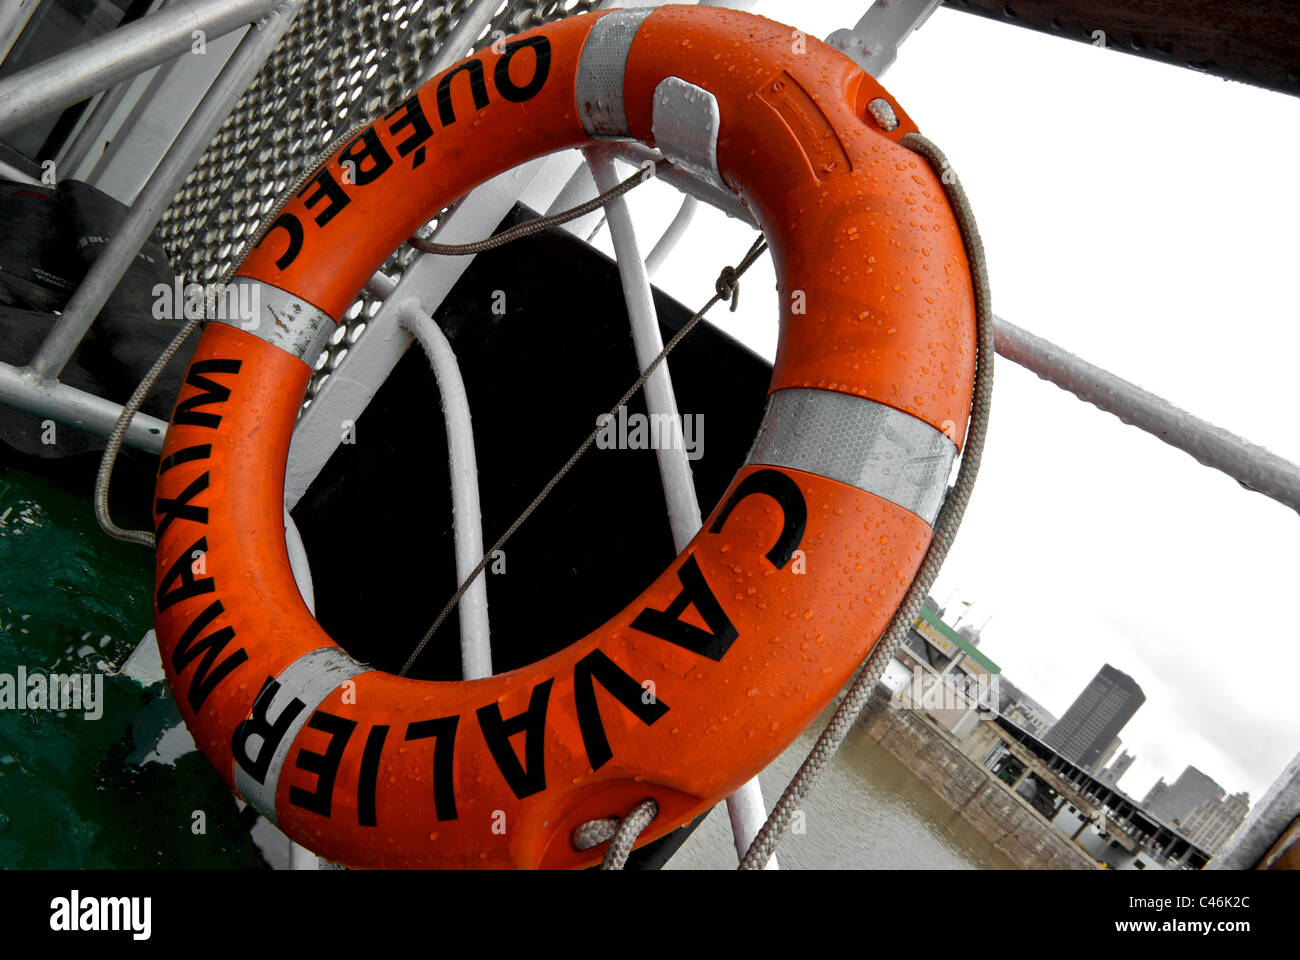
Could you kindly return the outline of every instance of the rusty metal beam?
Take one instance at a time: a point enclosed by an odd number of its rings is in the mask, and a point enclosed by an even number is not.
[[[1103,0],[943,0],[947,7],[1053,35],[1140,56],[1300,97],[1300,3],[1291,0]]]

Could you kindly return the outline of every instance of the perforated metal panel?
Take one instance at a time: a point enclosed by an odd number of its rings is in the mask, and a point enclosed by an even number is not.
[[[158,230],[172,265],[189,280],[208,283],[219,279],[240,261],[262,221],[287,191],[312,168],[342,133],[387,111],[412,92],[428,62],[472,3],[467,0],[364,0],[309,0],[280,44],[236,106],[162,218]],[[475,46],[487,44],[496,30],[509,34],[597,7],[599,0],[507,0]],[[380,303],[365,291],[346,311],[345,321],[321,357],[307,395],[306,406],[377,311]],[[417,253],[404,243],[382,268],[397,279]]]

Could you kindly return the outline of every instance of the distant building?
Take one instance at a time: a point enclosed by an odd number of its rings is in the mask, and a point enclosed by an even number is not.
[[[1000,714],[1004,717],[1038,738],[1043,739],[1048,731],[1057,721],[1054,715],[1013,683],[1003,677],[1000,688],[1001,700],[999,707]]]
[[[1142,807],[1171,824],[1181,824],[1184,818],[1206,800],[1218,801],[1226,795],[1224,789],[1205,773],[1189,765],[1173,784],[1166,784],[1163,778],[1159,779],[1142,801]]]
[[[1138,684],[1131,677],[1106,663],[1057,723],[1046,734],[1044,742],[1081,767],[1090,770],[1110,746],[1120,731],[1146,699]]]
[[[1222,800],[1206,798],[1181,820],[1181,832],[1191,841],[1213,855],[1217,855],[1225,843],[1242,824],[1250,809],[1249,794],[1242,792]]]
[[[1117,758],[1098,775],[1098,779],[1115,787],[1119,780],[1128,770],[1136,758],[1124,749]]]
[[[1002,715],[1017,725],[1041,739],[1043,738],[1050,727],[1050,723],[1046,723],[1039,715],[1023,702],[1016,702],[1003,711]]]
[[[1099,775],[1120,748],[1121,742],[1120,737],[1115,737],[1107,747],[1090,766],[1089,771]]]

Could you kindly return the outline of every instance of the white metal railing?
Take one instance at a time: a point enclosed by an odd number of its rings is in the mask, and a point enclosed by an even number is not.
[[[0,61],[3,61],[27,25],[40,3],[40,0],[6,0],[4,6],[0,8]]]
[[[484,556],[477,464],[468,397],[454,352],[442,329],[414,299],[406,299],[399,306],[401,324],[421,343],[433,370],[445,422],[450,473],[453,539],[457,581],[463,583]],[[493,675],[486,585],[487,577],[483,575],[476,578],[465,591],[457,608],[460,631],[462,678],[466,680],[487,678]]]
[[[113,237],[91,267],[26,368],[0,363],[0,400],[95,433],[110,433],[122,407],[58,382],[59,375],[136,256],[199,155],[205,150],[234,103],[278,42],[305,0],[197,0],[158,12],[0,81],[0,133],[31,118],[78,100],[190,48],[195,30],[216,36],[257,23],[249,30],[152,174]],[[127,441],[152,452],[160,451],[165,424],[138,413],[127,431]]]
[[[203,0],[185,7],[183,17],[168,8],[114,33],[124,33],[157,18],[169,18],[165,26],[120,38],[109,47],[133,69],[151,66],[174,54],[172,36],[183,30],[188,50],[191,24],[206,23],[215,34],[246,26],[250,17],[264,16],[239,44],[131,206],[129,212],[85,276],[30,364],[26,376],[38,380],[56,379],[137,254],[199,156],[206,149],[241,93],[276,45],[305,0]],[[42,64],[9,79],[22,82],[25,75],[37,71],[56,76],[51,82],[77,90],[83,97],[95,75],[78,83],[56,78],[86,69],[76,50],[54,60],[71,59],[47,71]],[[106,84],[118,81],[128,70],[107,70]],[[0,86],[0,132],[5,118],[4,98],[7,92]],[[225,12],[199,17],[198,10],[216,6]],[[88,58],[98,39],[80,47]],[[132,51],[129,42],[138,42],[145,51]],[[238,17],[226,10],[235,3]],[[27,83],[39,82],[34,75]]]
[[[1194,457],[1201,463],[1225,473],[1246,488],[1261,493],[1300,512],[1300,467],[1222,428],[1189,414],[1158,396],[1072,354],[1058,346],[998,317],[996,321],[996,352],[1062,388]]]
[[[192,0],[188,3],[172,5],[0,80],[0,135],[40,115],[63,108],[190,50],[196,31],[204,36],[218,36],[239,29],[288,6],[295,12],[301,0]]]

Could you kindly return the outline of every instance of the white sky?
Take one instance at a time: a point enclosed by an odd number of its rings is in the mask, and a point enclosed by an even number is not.
[[[986,247],[996,313],[1293,461],[1300,461],[1294,364],[1300,355],[1300,195],[1294,174],[1300,150],[1300,100],[941,8],[904,46],[883,83],[949,157],[972,198]],[[1297,515],[999,357],[990,434],[980,478],[962,530],[933,591],[940,600],[972,601],[971,623],[992,617],[980,646],[1014,682],[1059,716],[1105,661],[1135,677],[1148,699],[1121,735],[1137,761],[1119,785],[1140,798],[1159,775],[1171,780],[1190,762],[1231,791],[1248,790],[1256,800],[1300,748],[1300,702],[1289,683],[1300,631],[1289,618],[1300,576]],[[707,210],[654,281],[692,309],[705,301],[721,265],[737,261],[753,238],[750,228]],[[747,275],[738,313],[717,308],[709,318],[771,359],[776,338],[774,276],[766,258]],[[755,10],[820,37],[857,20],[869,3],[760,0]],[[662,231],[678,202],[655,184],[630,194],[643,249]],[[596,244],[609,251],[607,231]]]

